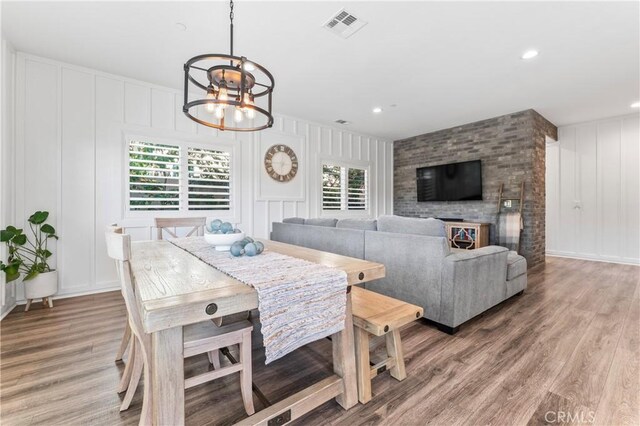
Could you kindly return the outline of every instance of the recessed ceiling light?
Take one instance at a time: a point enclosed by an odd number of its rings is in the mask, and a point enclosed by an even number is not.
[[[179,22],[175,24],[177,29],[180,31],[186,31],[187,27],[185,24]]]
[[[373,113],[380,113],[384,110],[380,107],[376,107],[372,109]]]
[[[635,102],[630,105],[633,108],[640,108],[640,102]]]
[[[522,54],[521,59],[531,59],[537,56],[538,56],[539,52],[536,50],[528,50]]]

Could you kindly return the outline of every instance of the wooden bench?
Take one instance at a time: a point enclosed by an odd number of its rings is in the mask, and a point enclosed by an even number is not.
[[[406,374],[400,332],[401,327],[423,316],[423,308],[371,291],[354,286],[352,290],[352,304],[356,355],[358,390],[359,401],[365,405],[371,398],[371,379],[389,368],[391,376],[400,381],[406,379]],[[382,361],[372,366],[370,364],[370,349],[369,344],[370,334],[376,336],[385,336],[387,357]]]

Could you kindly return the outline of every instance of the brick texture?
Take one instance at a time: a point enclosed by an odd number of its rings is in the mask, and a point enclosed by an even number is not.
[[[413,137],[394,142],[394,214],[413,217],[460,217],[466,220],[492,223],[490,239],[495,243],[499,184],[504,183],[505,196],[512,198],[518,196],[520,183],[525,180],[525,201],[523,210],[524,224],[520,250],[531,266],[544,261],[545,241],[545,153],[546,135],[557,140],[557,127],[532,109]],[[483,201],[449,202],[417,202],[416,185],[416,168],[472,160],[482,159]],[[517,209],[517,202],[512,207]]]

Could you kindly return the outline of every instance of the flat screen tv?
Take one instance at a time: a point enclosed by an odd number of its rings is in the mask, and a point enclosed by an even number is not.
[[[419,202],[434,201],[459,201],[482,200],[482,183],[481,160],[470,161],[419,168],[416,170],[417,176],[417,198]]]

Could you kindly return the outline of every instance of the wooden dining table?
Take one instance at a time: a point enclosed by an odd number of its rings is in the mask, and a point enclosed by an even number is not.
[[[131,265],[135,279],[136,295],[145,331],[151,335],[150,373],[149,378],[152,388],[153,425],[183,425],[185,421],[185,401],[183,347],[183,326],[258,308],[258,293],[251,287],[223,273],[167,241],[133,242]],[[289,397],[262,410],[240,422],[247,425],[280,425],[299,417],[333,398],[346,410],[358,403],[350,286],[385,277],[385,268],[382,264],[273,241],[262,240],[266,250],[291,256],[345,271],[347,275],[347,296],[345,328],[332,336],[332,353],[334,374]]]

